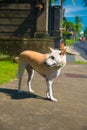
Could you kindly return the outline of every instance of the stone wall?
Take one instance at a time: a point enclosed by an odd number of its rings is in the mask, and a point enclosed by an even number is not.
[[[0,0],[0,35],[1,39],[3,36],[3,38],[10,37],[29,37],[27,38],[32,37],[34,37],[34,33],[36,32],[36,10],[35,6],[36,4],[36,0],[27,0],[24,2],[15,2],[11,0],[8,1],[10,2],[8,2],[4,0],[3,0],[3,4]],[[22,1],[24,0],[20,0]]]
[[[0,54],[3,55],[1,54],[5,55],[4,54],[11,56],[16,56],[20,54],[20,52],[24,51],[25,50],[32,50],[37,51],[43,53],[49,52],[48,51],[49,49],[48,48],[49,46],[54,48],[54,44],[53,40],[47,39],[25,39],[21,38],[23,39],[0,39]]]

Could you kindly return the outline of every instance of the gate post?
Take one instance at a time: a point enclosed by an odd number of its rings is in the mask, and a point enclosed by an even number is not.
[[[54,47],[56,48],[60,48],[60,46],[62,38],[62,32],[61,34],[62,30],[61,32],[62,24],[62,14],[63,16],[62,11],[62,0],[60,0],[58,4],[59,5],[53,4],[52,6],[52,2],[50,2],[49,11],[49,33],[52,38],[53,36],[54,42]]]
[[[48,37],[48,11],[49,13],[48,6],[48,0],[37,0],[36,7],[37,14],[36,27],[35,37],[41,38]]]

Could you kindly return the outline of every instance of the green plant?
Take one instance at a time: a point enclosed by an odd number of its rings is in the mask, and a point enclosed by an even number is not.
[[[74,62],[77,64],[87,64],[87,62],[78,60]]]
[[[66,46],[70,46],[74,44],[73,43],[76,41],[72,39],[67,39],[66,42]]]
[[[10,60],[5,60],[7,61],[0,61],[0,85],[6,82],[13,80],[15,78],[17,71],[17,63],[14,63],[14,62]]]

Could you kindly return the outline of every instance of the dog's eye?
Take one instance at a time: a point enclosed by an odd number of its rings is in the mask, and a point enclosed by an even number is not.
[[[62,55],[62,53],[61,51],[59,55]]]
[[[56,58],[53,56],[49,57],[53,60]]]

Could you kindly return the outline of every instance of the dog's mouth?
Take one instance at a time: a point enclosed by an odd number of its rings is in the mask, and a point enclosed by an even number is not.
[[[59,69],[60,68],[63,66],[63,63],[55,64],[57,63],[51,64],[51,65],[46,62],[44,62],[45,66],[49,67],[47,68],[51,68],[55,67]]]
[[[48,64],[45,60],[44,65],[48,67],[52,67],[56,65],[54,64]]]
[[[64,65],[60,63],[61,64],[55,64],[55,63],[50,65],[48,64],[46,63],[48,62],[44,62],[45,65],[50,68],[55,67],[60,68]]]
[[[54,64],[52,65],[45,65],[50,68],[52,67],[55,67],[57,65]]]

